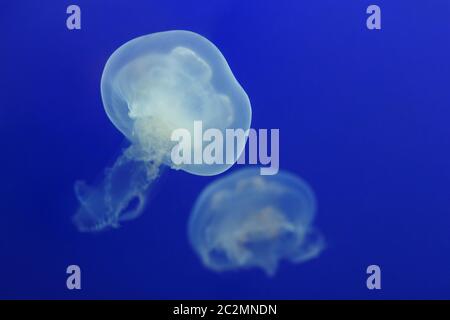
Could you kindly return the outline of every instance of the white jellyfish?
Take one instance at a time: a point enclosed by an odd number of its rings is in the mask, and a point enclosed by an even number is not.
[[[248,130],[251,122],[251,107],[248,97],[233,75],[225,59],[217,47],[205,38],[192,32],[178,30],[151,34],[134,39],[124,44],[114,52],[106,63],[101,80],[101,91],[104,108],[110,120],[125,136],[131,144],[119,157],[111,168],[107,168],[100,182],[91,187],[82,181],[75,182],[75,191],[81,205],[74,218],[74,222],[80,231],[96,231],[116,226],[122,221],[135,218],[142,212],[147,196],[148,189],[159,175],[162,166],[183,170],[196,175],[213,175],[221,173],[228,169],[233,163],[187,163],[175,165],[171,159],[171,149],[175,146],[175,142],[171,141],[171,135],[174,130],[181,128],[193,132],[195,122],[201,121],[204,129],[214,128],[223,132],[227,129],[236,129]],[[234,161],[238,159],[245,146],[245,139],[237,139]],[[203,142],[199,144],[194,143],[192,148],[203,148]]]
[[[250,168],[238,171],[215,181],[204,189],[195,204],[189,220],[188,231],[190,242],[206,267],[216,271],[223,271],[256,267],[263,269],[270,276],[274,274],[281,258],[295,263],[299,263],[317,257],[324,247],[324,238],[312,225],[316,210],[316,201],[312,190],[304,181],[290,173],[282,172],[272,176],[261,176],[259,169]]]

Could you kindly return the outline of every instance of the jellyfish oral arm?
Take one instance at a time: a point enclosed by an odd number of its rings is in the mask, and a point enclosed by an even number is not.
[[[157,175],[151,163],[138,160],[132,156],[134,150],[131,146],[118,158],[112,167],[106,169],[103,176],[98,184],[91,186],[82,181],[75,182],[75,193],[81,205],[73,219],[75,224],[80,231],[99,231],[105,229],[118,227],[120,222],[133,219],[141,214],[145,206],[147,193],[151,185],[157,177]]]

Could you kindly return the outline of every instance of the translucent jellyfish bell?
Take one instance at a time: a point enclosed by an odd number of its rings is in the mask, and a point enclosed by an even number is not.
[[[299,263],[317,257],[324,247],[324,241],[322,236],[312,225],[316,211],[316,201],[312,190],[303,180],[284,171],[272,176],[261,176],[259,169],[244,169],[215,181],[206,187],[197,200],[191,214],[188,227],[189,238],[193,247],[200,257],[205,266],[215,271],[222,271],[245,268],[258,267],[262,269],[270,276],[275,273],[280,260],[285,259],[295,263]]]
[[[216,163],[174,164],[171,159],[171,151],[176,143],[170,139],[173,131],[180,128],[188,130],[191,136],[195,136],[194,122],[201,121],[203,130],[214,128],[225,134],[226,129],[241,129],[245,131],[249,129],[251,120],[251,107],[248,97],[233,75],[223,55],[210,41],[195,33],[186,31],[168,31],[139,37],[126,43],[116,50],[107,61],[101,80],[101,91],[104,108],[110,120],[125,136],[131,144],[116,161],[112,167],[105,170],[105,175],[97,185],[91,187],[81,180],[75,183],[75,191],[80,203],[80,207],[73,220],[81,231],[95,231],[117,226],[120,221],[132,219],[138,216],[142,211],[146,202],[148,189],[160,173],[160,168],[164,165],[198,175],[213,175],[221,173],[228,169],[233,163]],[[237,139],[234,161],[237,161],[245,146],[246,139]],[[192,144],[194,149],[203,149],[206,142]]]
[[[202,121],[204,131],[210,128],[220,129],[225,136],[225,129],[249,129],[251,120],[251,106],[247,95],[235,78],[225,59],[217,47],[205,38],[193,32],[178,30],[151,34],[131,40],[115,51],[108,60],[103,73],[101,87],[103,103],[107,114],[115,126],[134,144],[139,145],[141,150],[150,154],[151,159],[156,158],[166,164],[173,167],[169,152],[175,143],[170,141],[171,134],[175,129],[182,128],[188,129],[193,137],[193,121]],[[232,164],[188,164],[175,167],[197,175],[215,175],[228,169]],[[245,140],[238,140],[235,162],[245,146]]]

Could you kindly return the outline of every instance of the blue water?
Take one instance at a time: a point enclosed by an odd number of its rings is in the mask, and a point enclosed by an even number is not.
[[[337,1],[333,0],[271,1],[112,1],[108,0],[34,1],[6,1],[0,5],[0,124],[1,144],[0,173],[0,298],[146,298],[150,299],[245,298],[323,299],[328,298],[450,298],[450,89],[450,2],[446,0],[424,1]],[[215,177],[201,177],[168,170],[154,194],[151,204],[143,216],[114,231],[93,235],[78,233],[70,220],[78,205],[73,192],[73,181],[82,178],[91,182],[118,153],[124,139],[108,119],[102,107],[99,86],[104,63],[117,47],[136,36],[170,29],[187,29],[202,34],[218,46],[252,101],[254,128],[280,128],[281,168],[296,173],[309,182],[317,194],[319,209],[316,223],[327,239],[328,247],[319,258],[300,265],[282,264],[277,275],[271,279],[259,270],[215,274],[204,268],[188,243],[186,230],[189,212],[198,194]],[[382,31],[368,31],[365,26],[367,5],[377,3],[382,8]],[[69,31],[66,27],[66,7],[77,3],[82,9],[82,31]],[[372,292],[366,288],[366,266],[378,264],[382,271],[382,290]],[[78,264],[82,271],[82,291],[66,290],[66,266]]]

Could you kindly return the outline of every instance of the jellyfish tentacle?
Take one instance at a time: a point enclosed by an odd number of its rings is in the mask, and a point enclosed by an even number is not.
[[[305,234],[297,249],[295,254],[291,257],[291,261],[298,263],[312,259],[318,256],[326,247],[326,242],[324,237],[322,233],[317,229],[313,227],[310,227]]]

